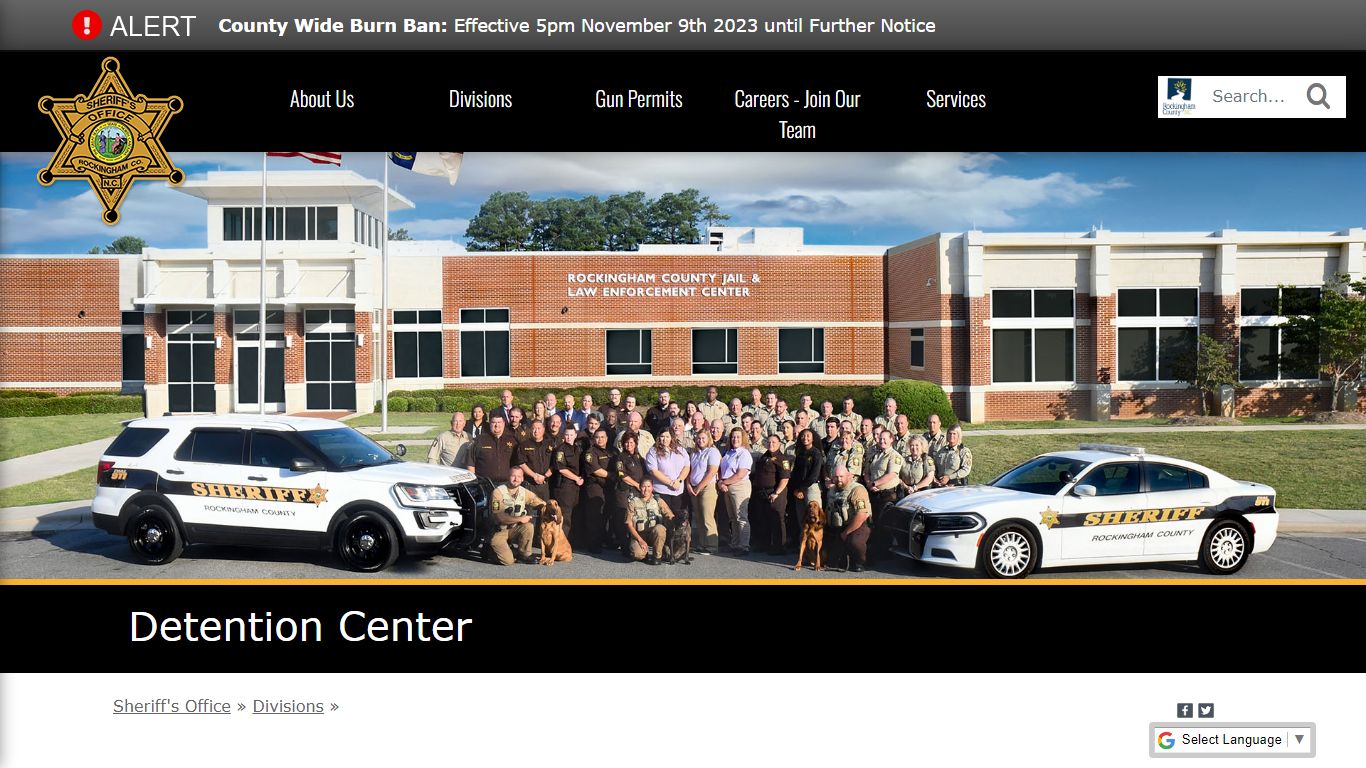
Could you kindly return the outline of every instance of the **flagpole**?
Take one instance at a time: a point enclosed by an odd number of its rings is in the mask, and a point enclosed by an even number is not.
[[[266,267],[267,165],[267,154],[263,151],[262,164],[262,183],[261,230],[259,234],[261,242],[260,255],[260,286],[258,328],[258,375],[257,390],[259,414],[265,415],[265,351],[266,343]]]
[[[388,350],[387,327],[388,301],[388,272],[387,251],[389,224],[388,198],[389,194],[389,159],[387,153],[382,155],[383,175],[383,236],[381,256],[381,269],[382,275],[381,294],[380,339],[379,349],[381,362],[380,366],[381,376],[380,398],[381,404],[381,433],[388,433],[388,404],[387,399],[388,367],[387,354]]]

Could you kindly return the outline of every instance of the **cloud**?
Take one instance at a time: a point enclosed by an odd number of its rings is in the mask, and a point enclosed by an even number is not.
[[[735,223],[773,225],[784,224],[909,225],[919,228],[1003,227],[1019,225],[1034,207],[1081,204],[1128,185],[1123,179],[1084,180],[1071,173],[1057,172],[1032,176],[1009,174],[1007,160],[989,153],[697,153],[654,154],[634,153],[472,153],[463,165],[460,183],[464,191],[527,190],[537,194],[569,193],[606,195],[637,189],[653,194],[696,186],[732,214]]]
[[[33,252],[50,253],[71,250],[82,252],[93,246],[102,246],[121,236],[132,235],[146,239],[149,244],[164,247],[204,244],[205,210],[203,201],[185,195],[158,181],[138,181],[132,186],[119,209],[121,220],[116,226],[105,225],[101,218],[103,209],[93,190],[87,187],[79,193],[66,198],[46,198],[27,208],[7,207],[0,210],[0,227],[6,251],[15,252],[20,245]],[[49,245],[88,241],[88,245],[78,248]],[[58,182],[62,186],[77,188],[74,182]]]

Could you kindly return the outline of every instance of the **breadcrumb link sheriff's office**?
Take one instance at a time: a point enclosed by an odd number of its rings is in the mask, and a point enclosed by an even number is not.
[[[206,247],[182,249],[149,248],[141,255],[11,255],[0,258],[0,387],[68,392],[117,389],[145,393],[148,414],[255,412],[262,398],[269,413],[371,411],[386,374],[394,388],[813,382],[828,385],[877,384],[889,379],[923,379],[943,386],[960,417],[970,420],[1126,417],[1199,412],[1199,400],[1172,375],[1173,359],[1201,333],[1238,343],[1242,387],[1235,400],[1242,414],[1280,414],[1328,408],[1331,389],[1314,371],[1291,369],[1280,362],[1282,306],[1310,306],[1334,274],[1362,277],[1366,228],[1323,232],[1243,232],[938,233],[895,246],[807,245],[801,228],[715,227],[696,245],[643,245],[638,252],[467,252],[450,240],[390,243],[390,359],[376,356],[383,211],[414,208],[411,200],[349,170],[272,172],[263,216],[259,173],[211,172],[176,189],[206,201]],[[258,318],[260,236],[268,236],[266,322]],[[258,392],[258,349],[264,345],[265,391]]]

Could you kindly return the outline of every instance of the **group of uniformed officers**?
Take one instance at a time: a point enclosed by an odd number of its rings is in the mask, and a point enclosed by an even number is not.
[[[503,390],[498,408],[453,413],[450,428],[435,440],[427,456],[430,462],[466,468],[496,486],[490,503],[496,527],[490,542],[491,558],[502,565],[535,561],[532,555],[535,527],[547,500],[555,499],[563,515],[562,527],[576,549],[597,553],[609,546],[650,565],[669,561],[669,536],[689,526],[693,552],[710,555],[723,551],[745,557],[754,547],[775,555],[796,550],[811,500],[820,502],[827,515],[823,561],[859,572],[891,542],[878,531],[883,512],[903,497],[928,488],[966,484],[973,462],[959,426],[943,431],[939,415],[930,415],[924,432],[915,432],[893,398],[887,398],[881,414],[868,418],[855,412],[853,398],[844,398],[838,411],[831,400],[813,409],[811,396],[802,395],[796,409],[772,392],[750,391],[750,402],[718,400],[714,385],[703,402],[678,404],[665,389],[645,411],[614,387],[601,407],[586,393],[576,406],[574,396],[548,393],[529,410],[515,404],[510,390]]]

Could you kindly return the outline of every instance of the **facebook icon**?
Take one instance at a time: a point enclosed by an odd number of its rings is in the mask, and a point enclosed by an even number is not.
[[[1177,707],[1177,718],[1184,718],[1188,719],[1193,717],[1193,705],[1189,703],[1179,703]]]

